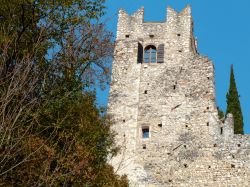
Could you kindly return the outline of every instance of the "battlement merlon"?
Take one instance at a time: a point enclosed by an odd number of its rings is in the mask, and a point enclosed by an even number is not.
[[[188,5],[179,13],[172,8],[167,6],[166,15],[166,20],[162,22],[144,22],[144,9],[143,7],[136,11],[134,14],[130,15],[124,10],[122,9],[119,10],[118,19],[117,36],[117,40],[130,40],[128,39],[136,40],[140,38],[144,38],[144,39],[150,35],[158,36],[164,40],[169,40],[165,39],[177,35],[180,36],[178,40],[180,41],[182,46],[184,47],[183,51],[190,52],[196,52],[196,42],[193,35],[193,23],[191,7]]]

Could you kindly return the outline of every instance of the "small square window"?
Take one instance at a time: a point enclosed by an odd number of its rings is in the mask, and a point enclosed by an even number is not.
[[[125,35],[126,38],[129,38],[131,36],[129,35]]]
[[[146,139],[147,138],[149,138],[149,127],[143,127],[142,130],[142,137]]]
[[[154,35],[149,35],[150,38],[154,38]]]

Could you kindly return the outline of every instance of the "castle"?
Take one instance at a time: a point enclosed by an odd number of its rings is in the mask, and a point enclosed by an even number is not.
[[[120,153],[110,161],[119,175],[126,174],[132,186],[146,187],[183,186],[221,186],[250,186],[250,137],[246,135],[235,135],[233,129],[233,116],[228,114],[224,122],[219,120],[215,99],[214,66],[208,57],[202,56],[197,52],[197,42],[193,35],[193,22],[191,14],[191,9],[188,5],[182,12],[178,13],[170,7],[167,8],[167,15],[166,22],[144,22],[144,9],[142,8],[130,16],[124,10],[120,10],[119,14],[116,43],[108,108],[108,112],[113,119],[117,145],[121,148]]]

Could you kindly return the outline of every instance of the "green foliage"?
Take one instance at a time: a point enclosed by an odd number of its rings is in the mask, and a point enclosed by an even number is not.
[[[96,100],[95,93],[87,91],[97,81],[104,83],[108,81],[109,70],[107,60],[112,54],[112,35],[106,31],[104,25],[98,23],[99,18],[104,14],[104,0],[23,0],[3,0],[0,5],[0,115],[1,125],[0,134],[1,138],[0,147],[0,186],[112,186],[127,187],[128,183],[126,176],[121,177],[115,174],[112,167],[107,164],[107,158],[116,154],[118,149],[114,144],[114,134],[111,129],[111,122],[105,115],[101,115],[101,109],[97,108],[95,104]]]
[[[231,66],[230,79],[230,83],[229,90],[226,96],[227,98],[227,109],[226,114],[230,113],[233,114],[234,120],[234,133],[237,134],[244,134],[243,125],[243,117],[240,104],[239,97],[235,80],[234,75],[233,66]]]
[[[224,111],[223,113],[223,109],[222,111],[219,107],[217,107],[219,119],[223,122],[224,122],[225,116]]]
[[[20,61],[27,60],[31,60],[37,63],[44,63],[44,57],[47,51],[48,44],[48,40],[41,40],[47,32],[38,26],[39,21],[39,17],[34,2],[29,0],[12,0],[11,2],[8,0],[1,0],[0,11],[0,52],[1,56],[0,61],[3,65],[4,69],[2,70],[1,75],[4,76],[13,70],[16,64],[20,63]]]

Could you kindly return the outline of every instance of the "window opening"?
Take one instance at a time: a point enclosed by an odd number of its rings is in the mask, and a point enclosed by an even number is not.
[[[163,127],[162,126],[161,122],[160,124],[158,124],[159,127]]]
[[[154,35],[149,35],[150,38],[154,38]]]
[[[152,45],[150,45],[146,47],[144,51],[144,63],[156,63],[156,54],[157,50],[156,52],[156,47]]]
[[[145,139],[149,138],[149,127],[143,127],[142,130],[142,137]]]
[[[125,35],[126,38],[129,38],[131,36],[129,35]]]
[[[221,127],[220,129],[220,133],[222,136],[223,132],[223,127]]]
[[[146,149],[146,144],[143,144],[142,147],[144,149]]]

